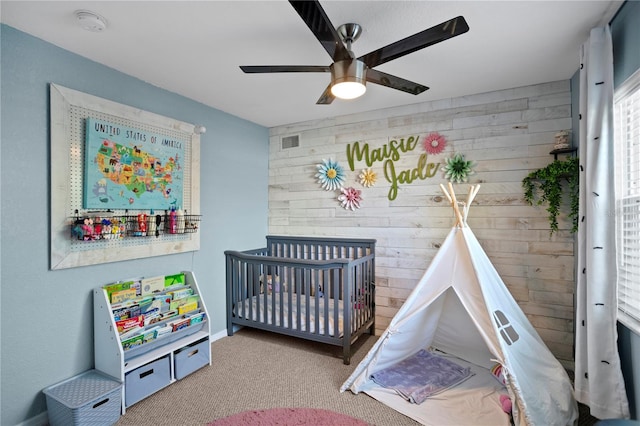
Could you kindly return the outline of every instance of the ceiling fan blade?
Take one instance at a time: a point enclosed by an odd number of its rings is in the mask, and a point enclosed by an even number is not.
[[[424,48],[462,34],[468,31],[469,27],[464,17],[459,16],[418,33],[371,52],[358,58],[371,68]]]
[[[341,39],[337,31],[325,13],[318,0],[309,1],[307,0],[288,0],[291,4],[334,61],[350,59],[350,54]]]
[[[243,72],[248,73],[269,73],[292,72],[330,72],[330,66],[315,66],[293,65],[286,65],[284,66],[240,66]]]
[[[331,92],[331,84],[329,84],[325,90],[316,103],[316,104],[327,105],[332,103],[332,102],[335,98]]]
[[[429,87],[392,75],[373,69],[367,69],[366,78],[367,81],[373,83],[385,86],[408,93],[415,95],[417,95],[429,89]]]

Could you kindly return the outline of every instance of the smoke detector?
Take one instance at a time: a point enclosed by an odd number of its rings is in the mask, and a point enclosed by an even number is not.
[[[80,26],[84,29],[88,31],[95,32],[100,32],[104,31],[107,27],[107,23],[106,19],[99,15],[93,12],[86,10],[76,10],[75,13],[76,18]]]

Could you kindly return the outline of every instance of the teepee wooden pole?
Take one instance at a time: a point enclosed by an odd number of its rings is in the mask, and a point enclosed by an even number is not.
[[[445,196],[452,206],[456,218],[456,222],[454,226],[460,226],[462,227],[467,226],[467,219],[469,210],[472,203],[480,188],[480,185],[471,185],[468,193],[467,202],[460,202],[463,206],[463,211],[461,214],[458,204],[453,186],[451,182],[448,183],[449,190],[442,184],[439,184]]]
[[[479,183],[478,185],[471,185],[469,191],[467,201],[465,205],[464,212],[464,222],[466,226],[469,210],[474,199],[480,188],[480,187]]]
[[[455,193],[453,186],[451,182],[448,183],[449,188],[450,196],[455,215],[457,219],[456,225],[463,227],[465,226],[464,220],[462,215],[459,209]]]
[[[469,191],[467,197],[467,205],[470,205],[470,201],[471,202],[474,190],[474,186],[472,184],[469,188]]]
[[[440,186],[444,194],[450,203],[452,203],[452,200],[448,192],[443,184],[440,184]]]
[[[470,198],[471,199],[468,199],[467,203],[470,205],[477,194],[479,190],[481,185],[479,184],[478,184],[473,187],[474,189],[474,190]]]

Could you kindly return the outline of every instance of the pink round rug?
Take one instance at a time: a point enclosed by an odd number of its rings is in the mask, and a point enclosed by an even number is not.
[[[306,425],[339,426],[369,426],[369,424],[361,420],[343,414],[321,409],[303,408],[277,408],[275,409],[252,410],[240,413],[211,422],[206,426],[238,426],[242,425],[261,426],[285,426]]]

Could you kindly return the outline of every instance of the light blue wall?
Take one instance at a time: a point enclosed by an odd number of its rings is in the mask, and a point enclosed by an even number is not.
[[[46,411],[46,403],[40,389],[93,367],[93,344],[92,289],[106,283],[131,277],[173,273],[182,270],[194,270],[211,316],[213,333],[225,330],[224,250],[262,247],[267,229],[268,189],[268,129],[156,87],[61,49],[2,24],[1,29],[1,126],[1,310],[1,425],[15,425]],[[51,82],[110,100],[187,122],[207,126],[201,144],[201,249],[196,252],[55,271],[49,271],[49,103],[48,86]]]
[[[614,58],[614,86],[617,87],[636,71],[640,68],[640,1],[626,1],[611,22]],[[619,323],[619,349],[632,418],[638,419],[638,410],[640,406],[640,337]]]

